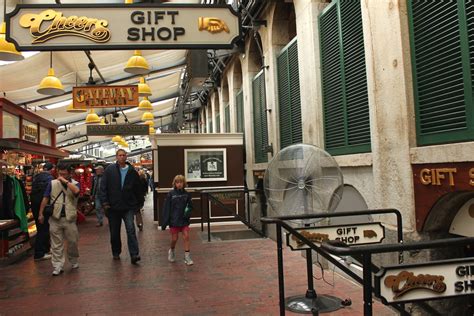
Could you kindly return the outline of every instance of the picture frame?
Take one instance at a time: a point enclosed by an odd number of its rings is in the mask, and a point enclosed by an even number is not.
[[[184,168],[187,182],[199,182],[222,181],[227,181],[227,171],[226,148],[200,148],[198,149],[185,149]]]

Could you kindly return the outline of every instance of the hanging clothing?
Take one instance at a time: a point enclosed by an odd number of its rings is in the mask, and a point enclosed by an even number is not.
[[[13,177],[11,177],[11,178],[13,182],[13,191],[15,199],[14,204],[14,211],[16,216],[19,220],[20,222],[20,228],[22,231],[27,232],[28,230],[28,222],[26,214],[25,202],[22,190],[19,180]]]

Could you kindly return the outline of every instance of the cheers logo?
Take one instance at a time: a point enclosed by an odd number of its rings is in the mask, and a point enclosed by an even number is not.
[[[394,295],[394,299],[398,298],[411,291],[418,289],[422,289],[429,290],[436,293],[441,293],[445,292],[446,288],[446,284],[444,282],[444,276],[425,274],[414,275],[414,273],[406,271],[402,271],[397,275],[390,275],[385,278],[384,282],[385,286],[391,288]]]
[[[33,44],[42,43],[54,38],[64,36],[76,36],[85,38],[94,42],[101,43],[107,42],[111,37],[111,31],[107,28],[108,24],[108,21],[103,19],[89,18],[84,16],[74,16],[64,17],[62,13],[51,9],[47,9],[39,14],[26,14],[21,17],[19,23],[24,28],[29,28],[31,34],[34,39],[32,42]]]

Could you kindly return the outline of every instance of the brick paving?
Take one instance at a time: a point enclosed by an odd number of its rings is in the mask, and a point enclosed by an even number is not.
[[[126,246],[124,230],[121,235],[125,245],[120,261],[112,260],[109,244],[108,226],[95,227],[95,216],[89,216],[86,222],[80,225],[80,269],[72,270],[67,262],[64,273],[56,278],[51,276],[52,268],[49,261],[34,262],[32,256],[6,267],[0,267],[0,315],[278,315],[278,285],[275,242],[269,239],[217,242],[208,243],[202,240],[199,226],[191,228],[193,266],[186,266],[182,260],[182,244],[180,239],[177,248],[177,260],[174,264],[167,261],[169,232],[158,230],[152,220],[151,196],[147,201],[144,232],[138,232],[142,259],[139,266],[131,265]],[[325,315],[362,315],[362,289],[354,283],[336,274],[333,287],[315,279],[316,289],[319,294],[333,295],[342,299],[351,298],[353,305]],[[285,250],[286,297],[305,293],[306,286],[305,261],[299,253]],[[393,311],[376,302],[373,315],[397,315]],[[326,279],[332,283],[332,272],[326,271]],[[320,271],[315,268],[315,276],[321,276]]]

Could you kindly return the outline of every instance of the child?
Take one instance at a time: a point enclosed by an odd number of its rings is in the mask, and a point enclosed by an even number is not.
[[[186,265],[192,265],[193,263],[190,254],[189,227],[192,204],[191,195],[185,190],[186,182],[184,175],[176,175],[172,183],[173,189],[168,194],[164,203],[163,212],[163,219],[162,228],[164,231],[169,224],[172,237],[170,248],[168,252],[168,259],[171,263],[175,261],[175,247],[178,240],[178,236],[179,232],[183,232],[185,254],[184,261]]]

